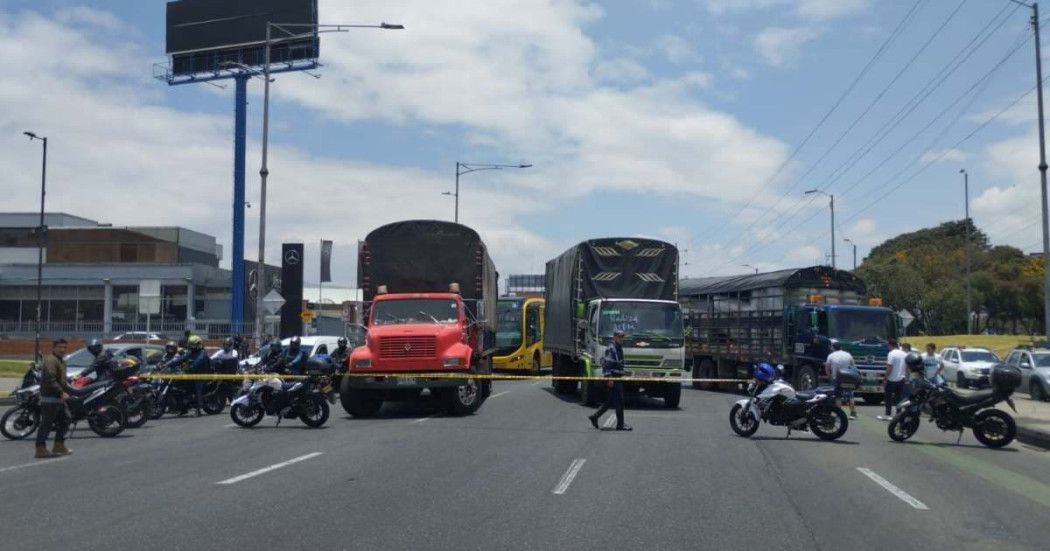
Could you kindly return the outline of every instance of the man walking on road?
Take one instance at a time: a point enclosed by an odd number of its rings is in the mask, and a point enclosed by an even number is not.
[[[897,340],[889,340],[890,351],[887,357],[887,365],[884,377],[884,395],[885,415],[876,418],[887,421],[892,419],[892,408],[901,401],[905,382],[905,361],[908,355],[898,348]]]
[[[851,413],[849,417],[852,421],[857,419],[857,414],[853,390],[840,390],[838,382],[839,374],[846,371],[853,371],[856,369],[854,359],[849,352],[842,350],[842,344],[837,341],[832,341],[833,352],[827,358],[825,363],[826,373],[836,388],[839,398],[836,399],[836,406],[841,408],[843,399],[847,402]]]
[[[591,423],[596,429],[600,429],[599,420],[611,407],[615,407],[617,423],[616,430],[629,431],[634,430],[624,422],[624,408],[623,385],[622,381],[607,381],[606,401],[589,419]],[[611,378],[621,378],[624,373],[624,363],[622,345],[624,338],[624,332],[616,329],[611,343],[606,349],[602,361],[603,376]]]
[[[936,343],[930,343],[926,345],[926,353],[922,355],[924,365],[925,377],[932,383],[939,386],[945,384],[942,374],[944,366],[942,358],[936,351]]]
[[[43,362],[40,390],[40,424],[37,431],[35,459],[48,458],[69,455],[73,451],[65,447],[65,436],[71,421],[65,402],[69,397],[71,391],[68,385],[66,364],[64,360],[67,344],[65,339],[60,338],[53,341],[52,352]],[[54,426],[55,432],[55,440],[53,450],[49,452],[46,446],[48,437]]]

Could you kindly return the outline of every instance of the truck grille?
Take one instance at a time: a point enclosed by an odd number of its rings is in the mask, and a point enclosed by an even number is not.
[[[379,342],[380,358],[385,359],[392,359],[423,358],[427,359],[434,358],[436,354],[436,338],[432,336],[397,336],[393,337],[382,337]]]

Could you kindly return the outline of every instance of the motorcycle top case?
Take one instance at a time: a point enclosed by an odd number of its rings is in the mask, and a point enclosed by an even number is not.
[[[839,371],[837,378],[837,386],[856,387],[860,387],[863,382],[863,378],[858,372],[850,371]]]
[[[992,370],[990,376],[990,382],[992,387],[1001,392],[1012,392],[1020,386],[1022,380],[1022,376],[1019,367],[1002,364],[998,364]]]

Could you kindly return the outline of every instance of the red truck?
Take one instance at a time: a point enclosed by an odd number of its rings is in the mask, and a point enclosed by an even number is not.
[[[427,395],[438,400],[454,415],[474,414],[491,393],[491,380],[470,378],[448,378],[447,374],[491,374],[491,358],[495,348],[495,323],[498,274],[483,242],[475,231],[462,225],[439,221],[417,220],[392,223],[375,229],[358,245],[358,284],[367,308],[367,333],[365,345],[355,348],[351,354],[348,374],[340,384],[342,407],[353,417],[373,416],[386,401],[412,400]]]

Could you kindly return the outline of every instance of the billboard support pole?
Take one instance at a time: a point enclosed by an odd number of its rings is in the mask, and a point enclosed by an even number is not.
[[[257,279],[257,291],[255,336],[256,346],[261,348],[265,318],[265,310],[261,299],[266,295],[265,259],[265,235],[266,213],[267,180],[269,172],[267,167],[268,153],[270,77],[271,39],[272,23],[267,22],[264,48],[264,97],[262,131],[262,158],[260,172],[261,179],[258,248],[258,257],[259,275]]]
[[[231,312],[230,317],[233,333],[242,333],[243,327],[245,283],[244,278],[244,249],[246,196],[245,194],[247,93],[247,83],[251,75],[246,72],[239,72],[234,77],[236,86],[235,91],[234,177],[233,222],[231,301]]]

